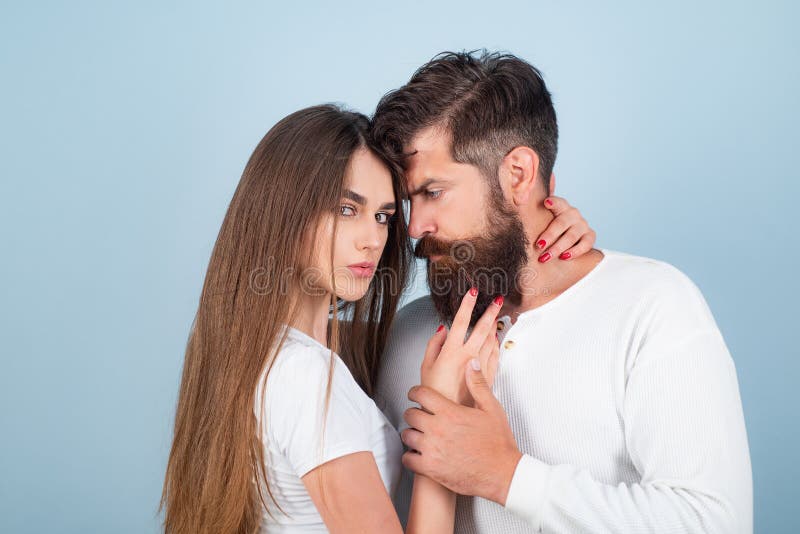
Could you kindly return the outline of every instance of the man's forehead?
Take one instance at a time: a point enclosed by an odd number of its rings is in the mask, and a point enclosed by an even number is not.
[[[403,151],[407,156],[409,166],[414,161],[428,156],[440,154],[445,151],[449,152],[450,135],[442,128],[434,126],[423,129],[417,133],[404,147]]]
[[[407,186],[409,191],[413,191],[419,188],[422,183],[434,176],[442,173],[452,161],[450,150],[450,141],[449,134],[438,127],[429,127],[416,134],[404,148],[405,159],[404,166]]]

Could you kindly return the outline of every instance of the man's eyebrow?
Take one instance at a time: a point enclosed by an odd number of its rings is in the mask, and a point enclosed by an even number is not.
[[[345,189],[343,192],[343,196],[348,199],[352,200],[360,205],[365,206],[367,202],[365,197],[349,189]],[[396,203],[394,202],[384,203],[384,204],[380,206],[380,209],[385,210],[396,210]]]
[[[408,194],[409,197],[418,195],[422,193],[425,189],[434,184],[444,181],[440,178],[434,178],[430,178],[426,179],[423,183],[412,191],[411,190]]]

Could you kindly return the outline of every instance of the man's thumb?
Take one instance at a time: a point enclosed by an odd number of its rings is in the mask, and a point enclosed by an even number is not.
[[[474,400],[476,409],[487,410],[497,402],[493,395],[490,387],[481,369],[480,361],[474,357],[468,364],[466,374],[467,387]]]

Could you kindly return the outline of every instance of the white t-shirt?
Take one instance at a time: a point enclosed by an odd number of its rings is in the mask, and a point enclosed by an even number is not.
[[[307,473],[323,463],[355,452],[372,451],[387,492],[392,497],[397,486],[401,469],[402,444],[396,431],[370,398],[364,393],[338,355],[333,355],[334,368],[324,437],[322,431],[331,352],[327,347],[297,329],[289,328],[288,336],[269,373],[265,395],[263,389],[263,373],[256,394],[255,413],[259,423],[263,404],[265,421],[262,438],[270,490],[280,508],[264,493],[267,506],[262,516],[261,531],[270,533],[299,532],[328,532],[301,479]]]
[[[553,300],[521,314],[513,325],[507,316],[498,320],[501,351],[493,392],[504,408],[523,457],[512,480],[505,508],[486,499],[458,496],[455,534],[524,533],[714,533],[752,533],[752,484],[749,452],[735,367],[722,336],[699,290],[682,272],[660,261],[603,250],[604,258],[591,272]],[[406,398],[408,389],[419,382],[419,368],[426,344],[440,321],[429,297],[424,297],[401,309],[392,326],[379,377],[376,401],[398,428],[404,427],[403,412],[414,404]],[[411,475],[405,471],[395,501],[402,520],[406,516],[411,492]]]

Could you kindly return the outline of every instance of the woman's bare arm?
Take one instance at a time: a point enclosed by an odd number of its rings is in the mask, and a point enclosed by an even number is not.
[[[303,476],[302,480],[324,522],[332,534],[373,533],[399,534],[403,532],[399,519],[383,483],[372,453],[366,451],[346,455],[321,465]],[[455,495],[436,483],[423,477],[416,477],[412,500],[419,502],[416,508],[413,504],[406,533],[412,534],[453,532]]]

